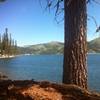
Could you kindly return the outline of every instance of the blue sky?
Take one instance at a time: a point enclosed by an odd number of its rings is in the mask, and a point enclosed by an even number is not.
[[[0,33],[4,33],[5,28],[7,27],[9,29],[9,33],[11,33],[13,38],[16,40],[17,40],[19,46],[28,45],[36,44],[40,43],[44,43],[52,41],[59,41],[63,42],[64,38],[64,29],[63,22],[62,22],[59,24],[58,25],[54,19],[54,12],[52,9],[49,13],[49,11],[44,11],[44,9],[46,5],[45,0],[41,0],[42,2],[42,9],[41,7],[38,1],[39,0],[6,0],[6,2],[2,3],[0,3]],[[99,12],[98,8],[99,10],[100,5],[93,4],[89,4],[88,7],[88,13],[91,15],[95,16],[95,17],[97,21],[99,25],[100,23],[100,19]],[[91,20],[88,23],[88,40],[90,40],[98,36],[96,33],[94,36],[95,29],[95,25],[91,18]]]
[[[96,21],[98,26],[100,25],[100,1],[98,0],[96,1],[99,1],[99,4],[97,4],[93,2],[89,3],[87,7],[87,12],[88,16],[93,16],[94,17]],[[87,22],[87,27],[88,25],[87,30],[87,37],[88,41],[89,41],[100,36],[100,32],[96,33],[95,32],[97,27],[96,27],[95,23],[92,18],[88,17],[89,19]]]

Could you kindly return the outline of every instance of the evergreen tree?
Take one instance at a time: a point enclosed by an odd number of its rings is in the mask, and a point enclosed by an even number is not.
[[[55,16],[59,15],[60,11],[64,10],[64,42],[64,55],[63,72],[63,83],[68,84],[75,84],[81,87],[86,89],[87,87],[87,70],[86,59],[87,49],[86,34],[87,20],[87,16],[86,12],[87,12],[86,8],[86,4],[87,0],[56,0],[53,2],[54,0],[47,0],[47,4],[49,8],[55,3],[56,12]],[[62,9],[62,3],[64,3],[64,7]]]
[[[0,55],[1,57],[2,46],[1,35],[0,33]]]
[[[8,53],[9,49],[8,45],[9,45],[8,41],[9,43],[8,34],[8,28],[6,28],[5,31],[5,54],[8,55],[10,55]]]
[[[15,49],[15,55],[17,55],[17,41],[15,39],[15,47],[14,45]]]
[[[5,48],[6,44],[5,39],[5,32],[2,37],[2,55],[5,55]]]
[[[8,33],[8,27],[7,29],[6,27],[5,32],[2,36],[0,34],[0,53],[1,55],[5,55],[9,57],[9,55],[13,55],[17,54],[17,40],[16,42],[13,38],[12,40],[11,34]]]
[[[12,43],[11,45],[12,41],[11,33],[10,32],[9,43],[9,54],[12,55]]]
[[[86,5],[86,0],[72,0],[70,1],[72,2],[68,2],[71,0],[65,0],[64,1],[64,8],[65,8],[64,10],[65,16],[64,20],[65,18],[65,28],[64,26],[65,34],[64,51],[64,59],[63,76],[63,82],[69,84],[75,84],[81,87],[86,88],[87,88],[87,69],[86,60],[87,50],[86,33],[87,22]]]

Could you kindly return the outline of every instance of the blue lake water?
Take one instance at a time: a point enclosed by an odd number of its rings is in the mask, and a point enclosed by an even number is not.
[[[15,80],[20,79],[20,80],[23,79],[27,79],[44,80],[48,80],[52,82],[56,82],[59,83],[60,81],[60,84],[62,80],[62,76],[63,60],[63,56],[61,55],[32,55],[28,56],[19,56],[14,58],[4,59],[0,59],[0,72],[3,72],[5,74],[11,79]],[[88,84],[90,89],[95,91],[99,91],[100,93],[100,54],[89,54],[88,57]]]

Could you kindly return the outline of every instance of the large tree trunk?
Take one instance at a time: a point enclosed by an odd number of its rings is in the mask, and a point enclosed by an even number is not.
[[[75,84],[86,89],[87,87],[87,67],[86,60],[87,50],[86,33],[87,22],[86,5],[86,0],[64,0],[65,14],[65,36],[64,53],[64,58],[63,75],[63,83],[70,84]]]

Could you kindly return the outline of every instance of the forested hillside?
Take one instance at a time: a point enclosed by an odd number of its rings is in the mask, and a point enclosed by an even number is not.
[[[65,45],[61,42],[56,42],[52,41],[54,42],[45,43],[41,44],[31,45],[23,47],[19,47],[18,49],[20,54],[63,54],[64,46]],[[100,53],[100,38],[97,38],[89,42],[87,42],[88,44],[88,52],[91,53]]]

